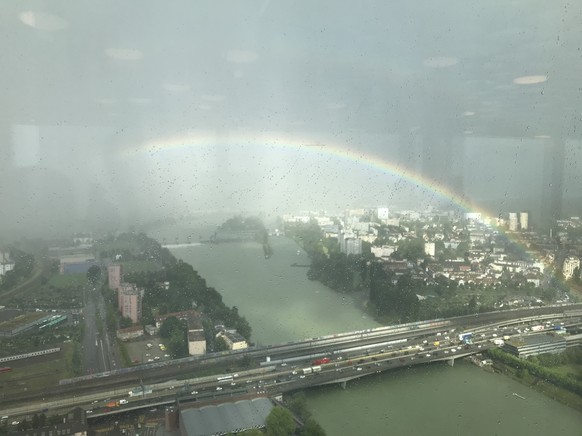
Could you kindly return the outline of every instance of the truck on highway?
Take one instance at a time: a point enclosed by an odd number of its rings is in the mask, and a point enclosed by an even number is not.
[[[119,405],[119,401],[112,401],[110,402],[109,402],[104,406],[110,408],[118,407]]]
[[[468,344],[472,343],[473,332],[466,332],[466,333],[462,333],[458,335],[459,341]]]
[[[142,387],[138,387],[128,392],[128,394],[130,397],[147,395],[152,393],[152,389],[147,387],[145,387],[145,389],[140,388]]]
[[[321,366],[314,366],[311,368],[314,373],[321,372],[322,369]]]
[[[317,365],[326,364],[330,362],[330,359],[326,357],[325,358],[317,359],[313,360],[312,365]]]
[[[311,374],[313,371],[311,367],[307,368],[303,368],[302,371],[304,375],[309,374]]]
[[[540,331],[544,330],[544,326],[540,324],[541,325],[536,325],[531,327],[531,330],[534,331]]]

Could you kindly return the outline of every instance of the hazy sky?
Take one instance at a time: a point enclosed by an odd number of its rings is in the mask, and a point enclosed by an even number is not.
[[[333,1],[137,1],[60,1],[4,2],[0,3],[0,94],[3,104],[0,108],[0,201],[0,222],[5,234],[33,227],[38,231],[89,227],[202,210],[264,210],[281,213],[302,208],[338,209],[377,204],[423,208],[431,200],[430,186],[443,186],[499,213],[513,206],[541,211],[543,191],[552,183],[547,162],[557,144],[564,144],[564,196],[580,197],[582,94],[579,75],[582,70],[582,4],[578,2],[512,1],[367,1],[350,3]],[[421,174],[428,190],[408,181]]]

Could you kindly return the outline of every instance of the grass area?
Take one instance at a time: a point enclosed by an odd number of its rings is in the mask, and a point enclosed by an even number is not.
[[[61,308],[80,308],[82,305],[82,298],[83,288],[87,282],[86,275],[82,274],[62,274],[52,274],[45,283],[37,285],[14,295],[6,303],[18,307],[31,307],[44,309]]]
[[[567,375],[571,375],[575,376],[578,375],[582,376],[582,365],[570,364],[565,364],[567,365],[563,365],[552,367],[547,367],[550,371],[555,372],[554,373],[566,376]]]
[[[126,261],[122,262],[123,272],[127,274],[145,272],[151,272],[158,271],[161,269],[159,264],[153,261],[143,260],[137,260],[133,261]]]
[[[85,274],[55,274],[49,279],[48,284],[49,286],[53,286],[57,288],[61,288],[78,287],[84,286],[87,282],[87,278]]]
[[[61,351],[58,355],[44,357],[36,363],[23,365],[13,361],[13,371],[0,375],[0,395],[8,396],[12,394],[19,394],[25,391],[35,391],[44,389],[58,385],[59,379],[68,378],[72,376],[71,366],[70,362],[72,357],[73,348],[71,343],[61,344]]]
[[[528,374],[522,377],[517,376],[518,370],[498,361],[494,361],[494,370],[505,375],[509,376],[515,380],[525,385],[530,387],[539,392],[574,409],[582,412],[582,397],[572,392],[554,385],[543,379],[534,376],[528,373]]]
[[[571,280],[567,282],[567,285],[572,293],[576,296],[578,297],[582,297],[582,284],[579,284],[574,281],[575,280]]]

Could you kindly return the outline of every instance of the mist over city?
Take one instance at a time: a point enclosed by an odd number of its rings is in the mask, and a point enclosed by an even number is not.
[[[582,2],[529,0],[360,1],[314,0],[125,0],[30,0],[0,2],[0,418],[0,436],[203,436],[234,434],[242,436],[580,434],[582,418]]]
[[[334,2],[295,2],[292,6],[270,1],[181,3],[168,5],[107,2],[97,7],[89,3],[31,2],[28,9],[17,3],[2,4],[3,67],[0,73],[3,100],[1,132],[2,222],[6,235],[122,227],[152,219],[209,211],[260,211],[275,215],[292,210],[320,208],[335,210],[368,205],[387,205],[408,208],[452,203],[431,191],[442,188],[495,215],[509,212],[508,203],[541,217],[548,198],[560,194],[570,209],[582,186],[578,173],[580,154],[579,26],[576,6],[526,2],[496,3],[485,6],[461,1],[449,5],[399,4],[338,5]],[[390,166],[370,166],[370,161]]]

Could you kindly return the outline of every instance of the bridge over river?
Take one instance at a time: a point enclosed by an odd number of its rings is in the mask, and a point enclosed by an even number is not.
[[[582,304],[576,304],[488,313],[463,317],[425,321],[343,333],[265,347],[254,347],[234,352],[213,353],[205,356],[182,359],[62,381],[61,386],[43,392],[27,393],[0,402],[5,415],[18,416],[36,413],[41,410],[57,411],[79,406],[91,411],[89,416],[98,416],[181,401],[203,401],[253,396],[270,396],[320,385],[336,383],[344,384],[361,377],[397,368],[442,361],[453,365],[455,360],[496,346],[492,340],[507,334],[513,335],[518,328],[545,322],[562,322],[568,325],[580,325],[582,317]],[[144,384],[146,394],[128,397],[129,392]],[[468,343],[460,339],[459,335],[471,331],[473,339]],[[123,398],[123,404],[115,403]]]

